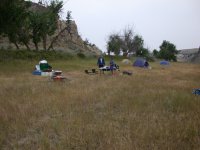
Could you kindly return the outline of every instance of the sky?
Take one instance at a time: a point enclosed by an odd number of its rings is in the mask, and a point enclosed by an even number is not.
[[[182,49],[197,48],[200,46],[200,0],[63,0],[64,4],[63,10],[61,16],[64,20],[66,17],[67,11],[72,11],[72,17],[75,21],[78,27],[79,33],[83,39],[87,38],[89,42],[93,43],[103,51],[106,51],[106,44],[108,37],[111,33],[115,33],[122,32],[126,27],[132,28],[135,33],[143,37],[145,45],[144,46],[152,51],[155,49],[159,50],[159,46],[162,44],[163,40],[167,40],[176,45],[178,50]],[[38,0],[31,0],[36,2]]]

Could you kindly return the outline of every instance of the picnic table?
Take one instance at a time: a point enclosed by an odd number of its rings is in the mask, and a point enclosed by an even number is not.
[[[101,71],[111,71],[111,70],[110,66],[105,66],[98,69]],[[117,67],[113,67],[113,70],[117,70],[118,68]]]

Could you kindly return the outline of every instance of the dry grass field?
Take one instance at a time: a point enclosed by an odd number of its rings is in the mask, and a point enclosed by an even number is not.
[[[31,73],[34,67],[38,62],[34,61],[24,61],[0,62],[0,145],[0,149],[7,150],[15,149],[36,150],[66,150],[70,149],[79,150],[161,150],[196,150],[200,149],[200,96],[196,96],[191,93],[194,88],[200,88],[200,65],[177,63],[172,63],[170,67],[166,68],[161,68],[158,62],[150,63],[152,69],[144,69],[132,67],[131,65],[123,65],[118,61],[121,71],[125,70],[129,70],[133,72],[133,76],[122,75],[119,71],[112,77],[109,72],[103,75],[88,75],[83,72],[86,69],[96,68],[96,59],[82,60],[75,59],[75,60],[48,62],[56,69],[62,70],[67,79],[65,82],[56,82],[50,81],[47,77],[33,76]]]

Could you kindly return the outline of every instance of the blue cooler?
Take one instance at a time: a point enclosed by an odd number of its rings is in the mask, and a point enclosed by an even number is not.
[[[31,73],[34,75],[41,75],[41,71],[37,70],[36,70]]]

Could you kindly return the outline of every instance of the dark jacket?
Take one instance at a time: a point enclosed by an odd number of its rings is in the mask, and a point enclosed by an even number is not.
[[[105,64],[104,58],[103,57],[99,57],[97,62],[97,66],[98,65],[104,66]]]

